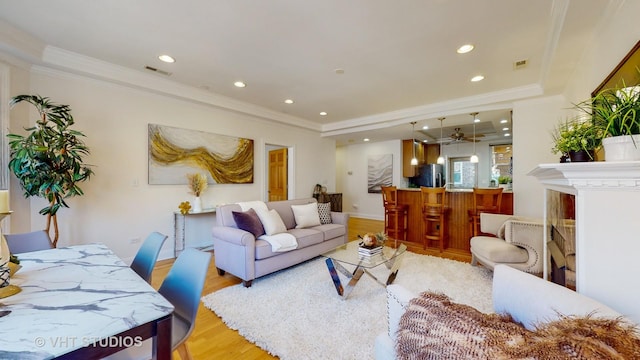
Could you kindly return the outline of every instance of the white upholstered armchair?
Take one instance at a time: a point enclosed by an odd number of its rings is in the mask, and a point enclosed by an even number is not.
[[[471,238],[472,265],[482,264],[492,269],[498,264],[505,264],[525,272],[537,275],[542,275],[543,269],[543,256],[544,226],[542,220],[509,215],[482,213],[480,218],[481,233],[496,235],[494,236],[476,236]]]

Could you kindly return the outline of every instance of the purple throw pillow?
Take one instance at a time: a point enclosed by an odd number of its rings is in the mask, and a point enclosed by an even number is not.
[[[254,209],[250,209],[245,212],[240,212],[232,211],[232,214],[238,228],[249,232],[253,234],[257,238],[265,233],[263,226],[257,214]]]

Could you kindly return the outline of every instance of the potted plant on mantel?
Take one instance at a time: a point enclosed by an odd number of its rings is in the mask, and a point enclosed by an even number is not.
[[[69,207],[64,199],[73,196],[83,195],[83,191],[77,184],[89,179],[93,172],[88,165],[83,164],[83,156],[89,155],[89,149],[80,138],[85,136],[81,132],[70,129],[74,122],[69,106],[52,103],[48,98],[35,95],[19,95],[11,99],[10,104],[11,108],[22,101],[32,104],[38,111],[39,117],[34,127],[26,128],[27,136],[15,134],[8,134],[10,151],[9,169],[17,178],[23,190],[26,198],[33,196],[45,198],[49,204],[38,212],[43,215],[47,215],[47,223],[45,231],[49,234],[52,224],[55,236],[51,237],[53,246],[57,245],[59,234],[57,222],[57,213],[61,206]]]
[[[564,158],[568,158],[573,162],[578,162],[593,161],[595,150],[600,147],[603,135],[602,129],[594,123],[593,119],[576,117],[576,118],[560,123],[553,134],[554,145],[551,152],[562,154]]]
[[[590,99],[577,104],[576,108],[592,117],[595,125],[602,129],[602,143],[606,161],[629,161],[640,160],[640,147],[638,143],[640,139],[640,87],[626,87],[623,81],[622,87],[603,90]]]

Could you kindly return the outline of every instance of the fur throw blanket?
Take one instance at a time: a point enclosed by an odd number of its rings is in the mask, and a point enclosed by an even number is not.
[[[402,315],[397,335],[396,350],[399,359],[489,359],[494,360],[505,359],[621,359],[640,359],[640,335],[634,326],[619,319],[601,319],[589,316],[585,317],[572,317],[564,316],[559,320],[542,324],[534,331],[527,330],[508,316],[495,314],[485,314],[467,305],[453,303],[446,295],[425,292],[411,300],[406,312]]]

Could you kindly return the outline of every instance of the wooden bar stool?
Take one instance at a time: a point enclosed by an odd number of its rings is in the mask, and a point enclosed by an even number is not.
[[[391,238],[398,240],[407,241],[408,212],[408,206],[406,205],[398,204],[397,192],[397,188],[393,186],[386,187],[382,185],[382,193],[384,209],[385,213],[384,218],[385,233]]]
[[[421,187],[421,198],[424,229],[423,238],[423,248],[426,249],[432,241],[437,242],[440,252],[444,252],[446,236],[446,228],[445,224],[447,208],[446,207],[446,191],[444,187],[433,188],[429,187]]]
[[[487,213],[493,213],[497,214],[500,213],[503,188],[473,188],[473,208],[468,210],[471,237],[476,236],[480,233],[479,227],[480,219],[480,213],[484,212]]]

